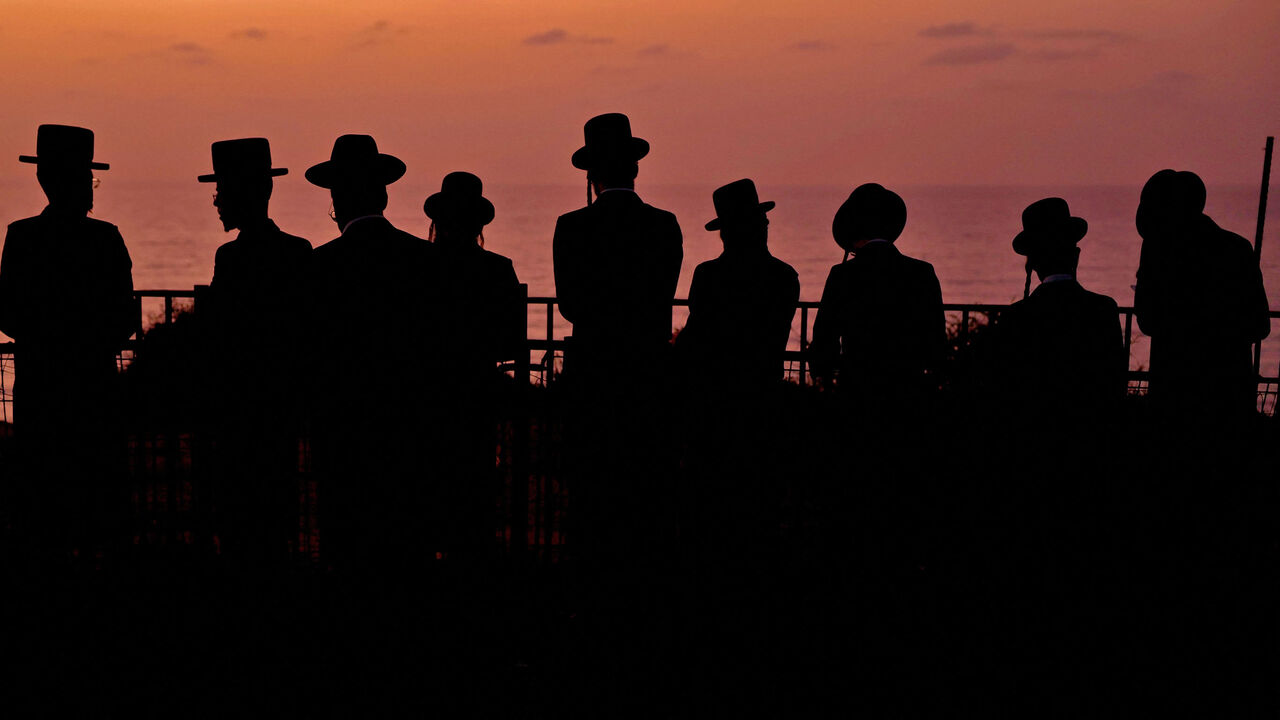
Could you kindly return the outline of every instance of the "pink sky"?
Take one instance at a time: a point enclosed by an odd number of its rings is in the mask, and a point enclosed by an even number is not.
[[[580,181],[567,156],[581,143],[581,123],[597,112],[625,111],[654,150],[642,167],[643,181],[716,185],[746,175],[774,184],[855,184],[872,179],[889,184],[1138,184],[1162,166],[1196,170],[1210,183],[1256,183],[1263,139],[1280,129],[1280,3],[1270,0],[1212,3],[1201,0],[1041,0],[763,2],[738,0],[698,2],[454,0],[450,2],[365,1],[9,0],[0,24],[1,157],[0,180],[32,174],[15,156],[32,151],[40,122],[82,124],[98,132],[98,157],[112,163],[111,179],[186,182],[208,169],[210,141],[256,134],[271,138],[277,162],[299,171],[327,157],[334,136],[366,131],[425,178],[466,167],[493,183],[567,183]]]

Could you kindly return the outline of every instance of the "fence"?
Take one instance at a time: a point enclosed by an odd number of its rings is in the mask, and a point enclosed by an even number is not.
[[[529,353],[504,367],[516,377],[527,377],[532,384],[546,385],[557,373],[565,345],[562,322],[557,322],[557,298],[550,296],[526,296],[527,311],[526,340]],[[180,313],[191,308],[208,286],[198,286],[190,290],[137,290],[134,294],[138,309],[138,318],[135,335],[119,352],[119,367],[123,370],[132,359],[138,340],[150,326],[172,323]],[[797,305],[798,323],[793,323],[793,333],[785,358],[787,380],[802,384],[809,382],[809,347],[813,320],[821,303],[801,300]],[[1147,339],[1137,328],[1133,307],[1119,307],[1125,347],[1130,360],[1128,381],[1131,393],[1144,393],[1148,382],[1143,353],[1134,350]],[[1008,305],[972,303],[948,303],[943,306],[951,331],[963,343],[976,326],[981,326],[978,316],[988,320],[1000,314]],[[11,392],[14,375],[13,358],[14,342],[0,343],[0,421],[9,421],[12,416]],[[1269,416],[1275,413],[1277,396],[1280,392],[1280,367],[1276,366],[1274,353],[1259,352],[1256,357],[1272,359],[1270,375],[1260,372],[1258,378],[1259,410]],[[673,317],[688,308],[688,299],[674,299]],[[1272,341],[1262,343],[1280,353],[1280,337],[1272,333]],[[1273,326],[1280,318],[1280,311],[1270,311]]]
[[[499,533],[506,548],[521,554],[530,549],[538,557],[554,559],[561,549],[567,497],[559,470],[560,426],[553,413],[535,402],[517,403],[501,419],[496,440],[503,493],[499,499]],[[139,526],[139,543],[196,547],[209,544],[213,536],[199,497],[209,469],[201,459],[210,456],[209,440],[185,427],[158,431],[137,429],[130,435],[130,461]],[[557,298],[546,296],[526,296],[526,343],[528,352],[504,367],[515,378],[528,378],[528,383],[515,383],[516,390],[548,385],[557,372],[565,345],[562,322],[557,322]],[[120,350],[119,361],[122,371],[131,361],[142,336],[150,327],[173,323],[205,290],[199,287],[189,290],[136,290],[138,317],[136,335]],[[316,514],[316,484],[309,472],[309,446],[305,440],[299,446],[299,497],[301,505],[295,554],[313,563],[319,558],[319,534]],[[809,379],[809,344],[818,302],[800,302],[785,360],[787,379],[804,385]],[[992,304],[945,304],[952,340],[960,346],[1008,306]],[[1119,308],[1126,350],[1130,356],[1130,392],[1145,393],[1147,376],[1139,346],[1146,341],[1135,325],[1133,308]],[[0,420],[10,420],[14,343],[0,343]],[[1260,409],[1270,416],[1276,412],[1277,376],[1258,376]],[[688,300],[673,301],[673,321],[688,308]],[[0,422],[0,437],[10,427]],[[1271,312],[1273,325],[1280,312]]]

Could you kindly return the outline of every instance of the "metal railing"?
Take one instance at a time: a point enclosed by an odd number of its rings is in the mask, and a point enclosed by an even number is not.
[[[527,309],[526,338],[527,354],[504,366],[515,378],[524,377],[534,384],[546,384],[557,372],[557,361],[562,359],[565,346],[564,335],[558,332],[557,311],[558,299],[553,296],[527,296],[527,286],[521,285]],[[189,290],[167,289],[146,289],[133,291],[138,313],[135,334],[121,349],[119,363],[122,370],[129,363],[144,333],[152,326],[172,323],[188,301],[192,305],[208,290],[208,286],[197,286]],[[812,322],[821,303],[814,301],[797,302],[798,324],[793,324],[792,340],[784,356],[787,380],[803,384],[809,383],[810,345]],[[952,331],[960,343],[967,341],[975,316],[984,316],[989,321],[1005,310],[1009,305],[977,303],[945,303],[943,309],[954,322]],[[1126,354],[1130,357],[1129,380],[1130,392],[1145,392],[1148,374],[1140,358],[1135,366],[1134,347],[1143,336],[1136,328],[1134,309],[1128,305],[1119,308]],[[11,418],[11,396],[14,342],[0,343],[0,422]],[[1277,394],[1280,389],[1280,367],[1275,367],[1270,374],[1258,373],[1260,409],[1267,414],[1274,414]],[[672,301],[673,321],[677,309],[688,307],[688,299],[678,299]],[[1272,322],[1280,319],[1280,311],[1270,311]],[[543,315],[534,323],[535,308]]]

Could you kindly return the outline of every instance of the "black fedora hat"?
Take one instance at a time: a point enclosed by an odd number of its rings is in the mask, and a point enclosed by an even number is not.
[[[1025,209],[1022,214],[1023,230],[1013,239],[1012,248],[1017,254],[1026,256],[1048,246],[1074,246],[1087,234],[1088,224],[1083,218],[1072,216],[1067,203],[1063,198],[1051,197],[1034,202]]]
[[[584,146],[573,153],[571,160],[574,167],[584,170],[589,170],[603,165],[634,162],[648,155],[650,147],[648,142],[632,135],[629,119],[626,115],[619,113],[608,113],[591,118],[584,126]]]
[[[379,152],[375,140],[369,135],[345,134],[335,140],[330,160],[311,166],[304,174],[306,179],[313,184],[323,188],[330,188],[347,183],[360,184],[372,183],[386,185],[392,184],[405,175],[406,167],[401,160],[391,155]]]
[[[744,219],[763,218],[765,213],[773,209],[777,205],[772,201],[760,202],[754,182],[749,179],[743,179],[721,186],[713,192],[713,204],[718,216],[704,225],[707,231],[714,231],[720,229],[724,223]]]
[[[245,138],[214,142],[211,147],[213,173],[198,176],[198,181],[203,183],[223,181],[229,179],[241,179],[282,176],[288,173],[288,169],[272,168],[269,144],[267,138]]]
[[[832,235],[839,246],[852,253],[855,243],[860,239],[883,239],[893,243],[900,236],[906,223],[907,211],[905,203],[898,194],[875,183],[867,183],[857,187],[837,211],[832,221]]]
[[[38,127],[36,156],[19,155],[20,162],[44,165],[54,165],[66,167],[86,167],[96,170],[109,170],[109,163],[93,162],[94,144],[94,135],[91,130],[79,127],[53,124],[43,124]]]
[[[452,172],[444,177],[440,191],[427,197],[423,205],[425,214],[435,222],[475,222],[481,225],[486,225],[492,221],[495,215],[494,205],[482,195],[483,184],[479,176],[466,172]]]

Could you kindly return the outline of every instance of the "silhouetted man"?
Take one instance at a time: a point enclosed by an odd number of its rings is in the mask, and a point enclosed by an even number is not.
[[[1071,215],[1067,201],[1053,196],[1030,204],[1022,214],[1023,228],[1011,245],[1041,281],[1034,291],[1002,313],[995,330],[1000,361],[994,367],[1002,414],[994,436],[1002,438],[1000,451],[987,456],[981,481],[997,483],[991,496],[993,511],[984,531],[999,540],[993,565],[1000,570],[989,582],[993,601],[1011,603],[997,614],[1009,626],[994,634],[1013,642],[999,654],[1008,658],[1019,684],[1049,695],[1090,651],[1084,650],[1104,617],[1090,614],[1098,607],[1097,589],[1104,586],[1110,564],[1116,562],[1115,523],[1116,463],[1112,433],[1125,390],[1127,362],[1117,304],[1112,298],[1085,290],[1076,279],[1080,250],[1077,245],[1089,230],[1086,220]]]
[[[1270,334],[1269,307],[1258,262],[1247,239],[1221,228],[1203,212],[1206,200],[1205,185],[1195,173],[1161,170],[1151,177],[1143,189],[1135,223],[1143,241],[1135,295],[1135,309],[1140,329],[1151,337],[1150,391],[1153,402],[1159,402],[1163,409],[1188,417],[1248,418],[1256,411],[1256,378],[1252,366],[1251,345]]]
[[[998,321],[1002,352],[1002,379],[1013,415],[1024,417],[1034,413],[1048,420],[1095,424],[1106,421],[1125,392],[1127,363],[1117,304],[1112,298],[1085,290],[1076,279],[1080,250],[1077,244],[1087,234],[1088,224],[1083,218],[1071,216],[1067,202],[1060,198],[1047,198],[1028,205],[1022,214],[1023,230],[1013,240],[1013,251],[1026,257],[1027,271],[1036,273],[1041,282],[1027,298],[1011,305]]]
[[[706,224],[707,231],[719,230],[725,251],[718,257],[697,266],[690,290],[690,315],[675,347],[693,382],[686,395],[687,480],[679,491],[690,502],[681,527],[685,549],[697,562],[692,578],[701,578],[709,589],[734,586],[749,571],[767,571],[764,552],[779,523],[775,465],[779,403],[776,391],[783,376],[785,352],[800,290],[797,271],[768,252],[768,213],[776,203],[760,202],[754,182],[746,178],[718,188],[712,195],[717,217]]]
[[[655,567],[670,560],[669,542],[674,535],[666,412],[662,395],[671,336],[671,309],[683,255],[681,231],[674,215],[644,203],[634,190],[639,161],[649,152],[649,143],[632,135],[628,118],[618,113],[594,117],[584,125],[585,145],[572,155],[572,165],[587,172],[588,194],[597,193],[596,202],[558,218],[553,241],[554,271],[561,315],[573,324],[572,344],[566,351],[564,380],[570,401],[565,427],[565,470],[572,505],[568,538],[602,595],[601,605],[667,606],[649,594],[661,587]],[[650,624],[658,615],[628,611],[614,617],[617,629],[630,622],[627,632],[646,642],[658,636]]]
[[[482,556],[495,545],[497,488],[495,471],[496,443],[495,407],[499,402],[497,364],[528,352],[524,344],[526,309],[521,287],[511,260],[483,248],[483,229],[495,218],[495,206],[484,196],[481,178],[466,172],[453,172],[444,177],[440,191],[426,198],[423,211],[431,220],[430,239],[436,251],[439,268],[440,317],[451,360],[435,411],[440,417],[431,513],[436,545],[451,556]]]
[[[122,487],[116,486],[120,446],[110,440],[118,407],[116,353],[136,328],[138,313],[133,294],[130,256],[115,225],[86,217],[93,206],[94,170],[107,170],[109,164],[93,161],[94,135],[88,129],[58,125],[39,126],[36,156],[19,156],[19,161],[37,164],[37,177],[49,203],[40,215],[10,224],[0,264],[0,330],[17,342],[14,426],[22,438],[30,472],[30,518],[40,532],[53,533],[47,542],[83,547],[103,521],[121,522],[124,509]]]
[[[754,183],[747,178],[721,187],[712,194],[717,217],[706,224],[707,231],[719,230],[725,249],[718,258],[702,263],[695,270],[689,294],[690,312],[687,324],[678,337],[677,348],[691,363],[698,381],[746,391],[756,390],[783,377],[784,356],[800,291],[797,273],[791,266],[771,255],[767,245],[769,224],[766,213],[776,205],[772,201],[760,203]]]
[[[298,372],[303,283],[313,249],[307,240],[282,232],[268,216],[274,178],[286,174],[288,169],[272,168],[269,144],[265,137],[214,142],[211,148],[214,173],[198,176],[199,183],[216,183],[214,203],[225,231],[240,230],[237,238],[219,247],[206,307],[200,310],[210,321],[217,359],[216,396],[222,464],[215,500],[219,514],[221,547],[229,554],[283,558],[290,533],[298,528],[289,515],[296,497]]]
[[[831,269],[815,320],[811,347],[813,374],[821,380],[834,379],[841,391],[881,409],[910,413],[936,386],[935,373],[945,345],[945,319],[939,282],[931,264],[904,255],[893,245],[905,227],[907,213],[905,204],[897,194],[877,184],[864,184],[855,189],[834,216],[832,231],[837,243],[854,256]]]
[[[683,255],[681,231],[674,215],[644,203],[634,189],[639,160],[650,151],[647,141],[632,136],[628,118],[621,114],[606,114],[591,119],[584,127],[585,145],[571,156],[574,167],[587,171],[588,187],[599,197],[585,208],[562,215],[557,222],[553,243],[555,281],[561,315],[573,324],[572,347],[566,357],[566,374],[577,374],[580,381],[605,384],[644,383],[664,364],[671,334],[671,309]]]
[[[342,231],[340,237],[315,249],[312,259],[313,345],[316,379],[311,400],[316,442],[316,461],[321,472],[322,531],[339,564],[416,557],[425,457],[419,443],[431,434],[421,410],[434,402],[431,390],[440,373],[442,343],[435,318],[437,277],[434,248],[424,240],[398,229],[382,216],[387,203],[387,186],[402,177],[407,167],[398,158],[379,152],[373,137],[365,135],[344,135],[336,139],[330,159],[306,170],[306,180],[331,192],[334,219]]]

